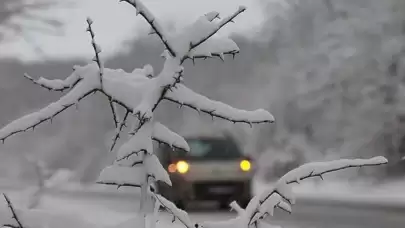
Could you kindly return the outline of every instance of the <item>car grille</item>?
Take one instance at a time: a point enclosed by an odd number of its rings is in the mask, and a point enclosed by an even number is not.
[[[242,194],[244,191],[244,183],[242,182],[226,182],[220,181],[222,182],[201,182],[193,183],[193,191],[197,198],[210,198],[210,196],[236,196]]]

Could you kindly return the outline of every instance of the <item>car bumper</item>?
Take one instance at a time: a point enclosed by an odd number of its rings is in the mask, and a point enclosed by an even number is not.
[[[173,185],[171,187],[164,184],[159,184],[159,192],[164,196],[173,201],[187,201],[192,200],[203,201],[207,200],[220,201],[227,201],[229,202],[233,200],[246,200],[250,199],[251,195],[251,180],[244,180],[230,181],[226,180],[220,181],[195,181],[191,182],[187,181],[172,181]]]

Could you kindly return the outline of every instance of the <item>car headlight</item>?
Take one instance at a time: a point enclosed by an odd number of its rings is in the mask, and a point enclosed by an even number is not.
[[[183,174],[187,172],[188,172],[189,168],[189,164],[187,162],[183,161],[178,161],[176,165],[176,168],[179,173]]]
[[[246,172],[250,170],[251,168],[251,163],[247,160],[242,160],[240,163],[240,168],[241,170]]]

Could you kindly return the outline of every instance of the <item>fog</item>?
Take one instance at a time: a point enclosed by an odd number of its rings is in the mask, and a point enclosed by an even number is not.
[[[380,177],[403,177],[405,165],[400,158],[404,156],[403,141],[404,129],[402,121],[404,112],[405,40],[405,4],[399,0],[313,0],[299,1],[287,0],[281,4],[274,1],[262,1],[263,9],[270,15],[254,39],[240,35],[233,35],[241,51],[234,59],[227,57],[223,63],[220,59],[196,60],[195,65],[189,60],[185,65],[185,82],[190,88],[211,98],[225,102],[238,108],[248,109],[265,108],[275,115],[276,123],[253,126],[234,124],[219,120],[212,121],[211,117],[186,108],[179,109],[175,104],[165,103],[158,108],[158,120],[182,135],[197,131],[228,131],[237,139],[244,150],[258,158],[267,158],[262,166],[281,163],[280,169],[288,169],[304,162],[337,158],[369,157],[384,154],[390,161],[390,165],[371,170],[378,172]],[[52,124],[46,123],[28,132],[12,137],[0,146],[1,166],[4,170],[0,175],[18,178],[32,178],[32,172],[23,156],[33,153],[51,169],[66,168],[74,170],[79,180],[92,181],[104,166],[112,162],[113,156],[107,151],[115,128],[107,100],[101,95],[88,97],[80,103],[77,109],[71,108],[54,119]],[[73,64],[85,64],[84,60],[54,61],[32,64],[23,63],[15,59],[1,59],[0,64],[0,127],[18,117],[43,107],[61,96],[60,92],[50,92],[33,84],[22,76],[26,72],[35,77],[64,78],[71,73]],[[128,42],[129,52],[110,57],[104,66],[111,68],[120,68],[129,71],[150,63],[158,73],[164,60],[160,57],[164,47],[157,38],[145,35]],[[0,11],[0,24],[4,22],[5,12]]]

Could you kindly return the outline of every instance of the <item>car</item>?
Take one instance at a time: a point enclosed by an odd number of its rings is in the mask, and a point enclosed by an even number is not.
[[[158,183],[157,188],[159,193],[173,202],[180,208],[184,209],[190,201],[216,201],[222,209],[228,208],[229,203],[235,200],[241,205],[247,205],[251,197],[251,182],[254,172],[252,159],[245,155],[243,153],[236,141],[229,137],[207,136],[199,136],[195,137],[184,137],[190,147],[189,153],[179,149],[172,149],[167,146],[162,147],[157,154],[162,164],[168,172],[172,182],[172,186],[162,183]]]

